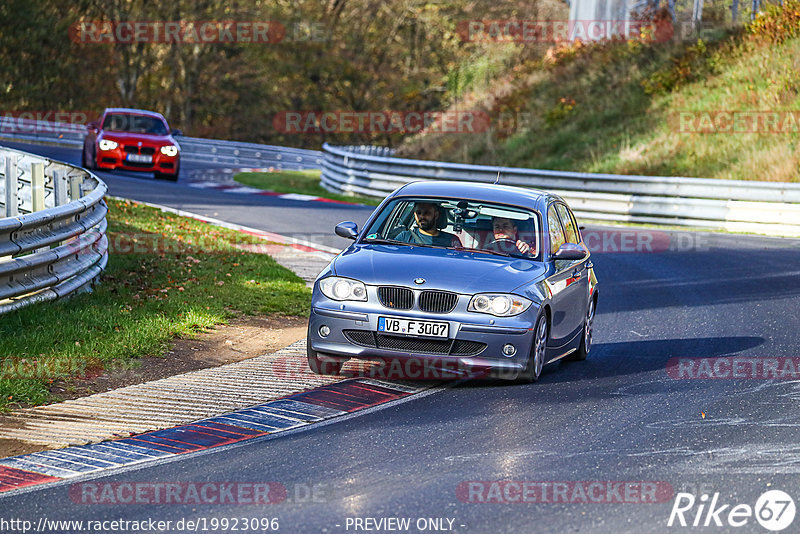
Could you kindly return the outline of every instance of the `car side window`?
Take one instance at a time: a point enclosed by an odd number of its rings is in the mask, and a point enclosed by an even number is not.
[[[548,224],[551,246],[551,253],[555,253],[565,242],[565,238],[563,229],[554,205],[551,205],[548,209]]]
[[[573,219],[570,215],[569,211],[565,205],[559,203],[555,205],[557,210],[564,225],[566,240],[566,242],[571,243],[578,244],[580,240],[577,229],[574,223]]]
[[[581,227],[578,223],[576,218],[573,212],[568,207],[568,211],[573,225],[576,230],[577,237],[579,242],[582,241]]]
[[[395,206],[389,214],[385,222],[379,222],[375,227],[384,229],[383,232],[386,237],[393,239],[403,231],[407,229],[409,218],[412,217],[412,210],[410,204],[400,203],[396,206]]]

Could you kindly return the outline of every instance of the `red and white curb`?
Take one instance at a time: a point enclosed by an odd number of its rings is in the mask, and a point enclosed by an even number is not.
[[[268,196],[288,200],[321,202],[345,205],[358,206],[362,205],[357,203],[331,199],[309,195],[290,193],[279,193],[231,183],[197,182],[186,184],[191,187],[228,193],[237,194],[244,194],[260,196]]]
[[[121,439],[18,456],[0,460],[0,493],[6,493],[28,487],[57,482],[109,470],[121,469],[132,465],[158,461],[166,458],[228,445],[309,425],[402,399],[431,388],[431,384],[396,383],[387,381],[361,378],[344,380],[236,411],[178,426]]]

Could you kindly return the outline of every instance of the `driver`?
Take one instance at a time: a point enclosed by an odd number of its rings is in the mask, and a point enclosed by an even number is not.
[[[496,246],[501,249],[507,248],[500,242],[507,242],[510,249],[512,242],[518,251],[524,254],[535,254],[535,252],[528,243],[519,239],[518,228],[515,222],[509,218],[499,217],[493,217],[492,221],[494,241],[488,244],[492,247]],[[506,251],[503,252],[510,252],[510,250]]]
[[[413,244],[418,244],[431,245],[445,247],[462,247],[461,242],[457,236],[446,232],[440,231],[439,226],[440,209],[437,204],[429,202],[415,202],[414,216],[417,226],[411,230],[405,230],[396,236],[396,240],[403,241]]]

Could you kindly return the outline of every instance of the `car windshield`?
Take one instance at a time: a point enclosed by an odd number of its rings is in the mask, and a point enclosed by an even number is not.
[[[538,260],[541,253],[540,215],[534,210],[486,202],[453,198],[400,198],[387,203],[369,226],[361,234],[360,243],[381,243],[402,244],[473,251],[488,254]]]
[[[155,117],[141,115],[112,113],[106,116],[102,125],[103,129],[109,131],[139,133],[157,135],[166,135],[168,132],[166,125],[159,119]]]

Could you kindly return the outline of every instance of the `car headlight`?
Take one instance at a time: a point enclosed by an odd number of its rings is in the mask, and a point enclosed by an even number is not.
[[[161,146],[160,151],[161,153],[166,156],[173,157],[177,155],[178,153],[178,147],[173,145],[172,145]]]
[[[468,311],[488,314],[505,317],[517,315],[528,309],[532,303],[531,300],[512,294],[498,294],[486,293],[474,295],[468,306]]]
[[[320,289],[325,296],[333,300],[344,301],[367,301],[367,296],[366,287],[362,282],[355,280],[341,277],[331,276],[320,281]]]
[[[105,139],[102,139],[99,143],[99,149],[104,151],[116,149],[118,147],[118,143],[114,141]]]

